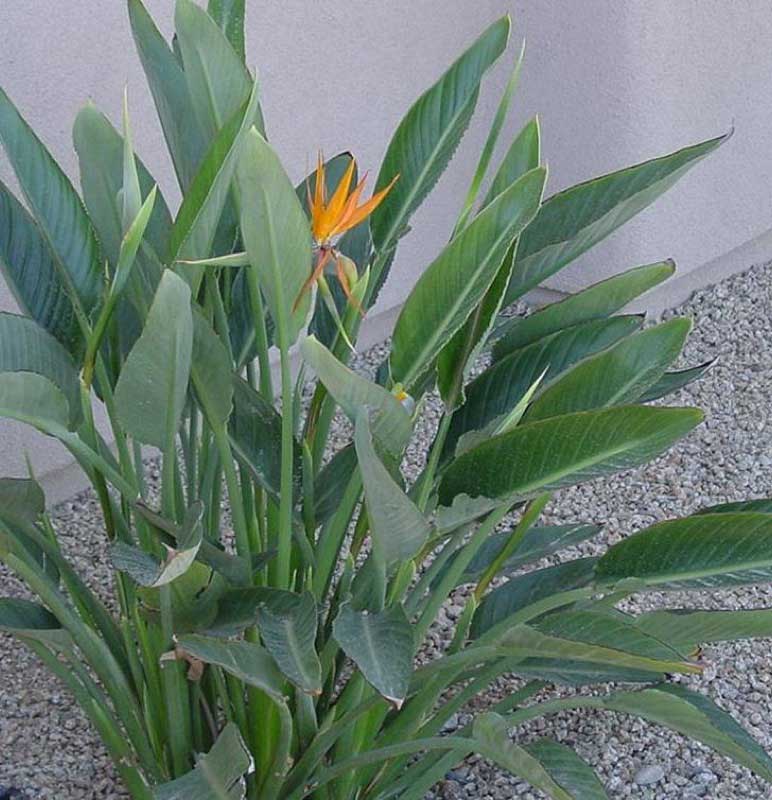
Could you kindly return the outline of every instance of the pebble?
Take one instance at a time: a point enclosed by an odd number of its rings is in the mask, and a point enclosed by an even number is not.
[[[634,782],[639,785],[646,786],[658,783],[664,779],[665,775],[663,768],[657,765],[647,765],[638,770],[634,777]]]

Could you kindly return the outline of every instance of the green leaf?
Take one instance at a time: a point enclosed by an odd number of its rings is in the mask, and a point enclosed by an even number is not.
[[[540,162],[540,134],[538,118],[534,117],[526,123],[510,146],[494,176],[481,207],[484,208],[524,174],[538,166]]]
[[[252,130],[246,140],[238,172],[238,178],[241,189],[241,227],[245,246],[256,274],[281,341],[283,336],[287,346],[294,342],[307,320],[312,292],[301,293],[310,274],[312,260],[310,227],[293,187],[275,152],[256,130]]]
[[[743,512],[743,511],[765,513],[772,513],[772,499],[768,498],[758,498],[753,500],[730,502],[712,506],[702,509],[695,513],[699,515],[706,514],[726,513]]]
[[[442,349],[482,300],[496,276],[513,241],[538,210],[546,174],[544,168],[536,168],[521,178],[493,202],[462,232],[456,236],[421,276],[405,302],[395,325],[390,362],[392,378],[408,387],[413,386],[431,366]]]
[[[229,423],[229,433],[232,446],[237,457],[249,470],[254,479],[277,500],[279,496],[281,469],[281,417],[274,407],[268,403],[245,381],[237,376],[233,376],[233,409]],[[301,477],[300,473],[301,455],[299,447],[295,445],[294,463],[295,485],[295,494],[300,497]]]
[[[248,138],[248,132],[255,121],[258,105],[258,90],[255,82],[249,101],[228,120],[213,140],[185,195],[171,232],[170,249],[172,261],[209,258],[218,227],[238,164]],[[183,273],[201,274],[189,267]]]
[[[324,525],[337,511],[345,489],[358,466],[357,454],[354,445],[350,444],[340,450],[324,465],[315,481],[315,492],[314,517],[318,525]]]
[[[430,536],[431,528],[426,518],[393,478],[376,453],[372,441],[367,411],[363,408],[357,416],[355,438],[356,451],[362,478],[373,540],[374,555],[385,564],[387,574],[391,575],[404,563],[415,557]]]
[[[697,515],[656,524],[613,545],[601,558],[597,567],[597,578],[604,583],[614,583],[627,579],[634,579],[642,584],[640,588],[676,589],[697,588],[711,588],[767,582],[772,580],[772,515],[753,512],[728,512]]]
[[[691,167],[728,139],[728,134],[628,168],[585,182],[554,195],[544,202],[537,217],[521,237],[516,266],[505,301],[506,306],[539,284],[595,245],[647,206],[668,189]]]
[[[558,784],[538,759],[522,747],[511,741],[506,721],[497,713],[487,712],[476,717],[474,721],[472,735],[475,748],[480,754],[491,760],[498,766],[526,781],[534,787],[543,791],[554,800],[574,800],[574,797]]]
[[[339,361],[312,336],[302,339],[301,352],[305,361],[311,366],[319,379],[347,416],[355,423],[360,409],[367,408],[376,414],[371,424],[374,438],[393,456],[400,457],[412,431],[412,421],[410,415],[397,398],[381,386],[355,373]]]
[[[673,261],[665,261],[632,269],[592,285],[557,302],[546,306],[522,318],[515,317],[508,320],[497,331],[499,338],[493,348],[493,357],[496,361],[511,352],[541,340],[549,335],[575,325],[607,317],[623,308],[635,298],[672,276],[676,270]]]
[[[513,555],[505,561],[498,575],[508,576],[525,565],[540,560],[561,550],[572,547],[597,535],[602,529],[598,526],[578,524],[555,526],[537,526],[529,528]],[[462,576],[461,583],[470,583],[478,579],[495,559],[511,535],[511,531],[506,531],[492,535],[486,540],[470,562]]]
[[[381,612],[356,611],[348,604],[343,604],[333,624],[333,635],[348,657],[352,659],[368,682],[386,699],[397,708],[401,708],[407,694],[413,667],[414,643],[412,627],[401,605],[394,605]]]
[[[736,610],[709,610],[676,609],[650,612],[639,616],[635,619],[636,627],[648,634],[671,644],[683,652],[694,652],[700,644],[751,638],[772,638],[772,609]]]
[[[702,743],[748,768],[766,780],[772,782],[772,760],[749,734],[727,713],[714,704],[709,698],[675,684],[661,684],[656,687],[635,692],[623,692],[612,694],[602,703],[605,708],[630,714],[661,724]]]
[[[570,747],[548,739],[540,739],[524,745],[524,749],[543,766],[557,784],[566,789],[573,800],[609,800],[603,786],[595,773]]]
[[[584,411],[632,402],[661,378],[667,368],[680,354],[691,327],[690,319],[683,318],[671,320],[627,337],[606,350],[582,361],[561,377],[548,386],[532,404],[525,416],[525,421],[530,422],[577,411]]]
[[[191,374],[197,398],[211,426],[226,424],[230,416],[233,403],[233,376],[230,357],[226,348],[209,323],[196,307],[193,314],[193,345]]]
[[[162,277],[141,336],[132,349],[121,372],[115,392],[115,401],[120,419],[128,433],[141,442],[154,445],[166,451],[170,445],[169,438],[178,428],[185,402],[190,371],[193,339],[193,322],[190,303],[190,290],[185,282],[167,269]]]
[[[387,149],[376,183],[375,191],[385,188],[396,175],[400,176],[390,193],[372,215],[371,226],[374,244],[378,251],[387,251],[403,233],[412,214],[433,188],[452,157],[469,123],[476,104],[480,83],[485,73],[504,51],[510,31],[510,18],[505,17],[492,24],[439,80],[416,101],[398,127]],[[374,277],[379,286],[387,275],[385,270]]]
[[[626,406],[597,411],[579,412],[519,426],[486,442],[463,454],[452,463],[443,476],[439,491],[440,504],[447,506],[460,494],[493,498],[527,498],[537,493],[588,480],[642,464],[658,455],[691,430],[703,419],[700,410],[684,408],[654,408],[643,406]]]
[[[34,479],[14,478],[0,478],[0,518],[12,524],[18,524],[23,526],[34,525],[45,511],[45,496],[39,484]]]
[[[594,578],[594,569],[597,559],[593,558],[580,558],[516,576],[494,589],[485,596],[476,610],[470,630],[470,638],[477,638],[509,619],[513,614],[541,601],[548,599],[556,594],[588,586]]]
[[[65,430],[69,421],[69,410],[66,398],[53,382],[39,374],[28,372],[0,372],[0,417],[7,417],[30,425],[48,433]]]
[[[713,359],[697,366],[682,370],[666,373],[637,400],[640,402],[650,402],[661,398],[683,388],[692,382],[698,379],[714,365],[716,359]]]
[[[9,633],[21,639],[31,639],[55,648],[69,650],[73,645],[70,634],[63,628],[55,616],[38,604],[23,599],[9,598],[0,598],[0,632]]]
[[[55,263],[72,302],[77,304],[89,315],[101,299],[102,283],[102,267],[99,245],[84,206],[68,178],[4,92],[0,88],[0,138],[28,205],[45,239],[55,256]]]
[[[180,186],[184,192],[188,189],[197,171],[206,149],[206,142],[195,115],[183,69],[140,0],[128,0],[129,17],[133,35],[154,101]]]
[[[454,413],[443,451],[443,462],[453,455],[462,436],[472,431],[480,431],[495,427],[498,420],[505,419],[525,396],[538,378],[543,375],[541,385],[554,381],[564,371],[580,360],[603,350],[639,329],[643,320],[637,316],[625,316],[586,322],[546,336],[542,340],[512,352],[477,376],[466,388],[466,402]]]
[[[252,79],[245,67],[243,58],[233,47],[214,19],[192,0],[176,0],[175,13],[175,27],[184,67],[184,72],[192,105],[200,127],[204,133],[206,141],[212,141],[223,126],[246,102],[252,88]]]
[[[80,390],[78,374],[72,359],[64,347],[50,334],[37,324],[34,320],[5,312],[0,312],[0,372],[14,372],[19,371],[35,373],[47,378],[59,389],[66,398],[69,409],[69,427],[74,429],[81,417]]]
[[[110,556],[115,569],[127,573],[139,586],[157,588],[168,584],[185,574],[195,561],[202,543],[203,535],[203,521],[204,505],[199,501],[191,506],[186,515],[177,541],[174,547],[164,546],[166,553],[165,561],[161,562],[149,554],[124,542],[116,542],[111,546]]]
[[[245,0],[209,0],[207,12],[223,31],[231,45],[243,61],[245,57],[245,36],[244,32],[245,16]]]
[[[99,234],[100,242],[108,259],[114,267],[117,263],[124,232],[119,194],[123,187],[123,171],[124,139],[105,116],[90,102],[78,113],[73,130],[73,142],[79,159],[80,179],[84,200],[90,216]],[[161,260],[166,255],[172,222],[170,213],[165,201],[159,191],[146,231],[147,240]],[[141,195],[145,197],[156,187],[156,182],[141,161],[135,157]]]
[[[59,341],[75,357],[82,355],[83,341],[81,330],[65,285],[50,248],[37,225],[28,212],[0,181],[0,265],[7,284],[20,308]]]
[[[246,784],[244,776],[253,771],[253,761],[249,750],[243,740],[237,726],[233,723],[229,723],[224,728],[208,753],[200,757],[194,770],[177,779],[153,788],[153,800],[243,800],[246,796]]]
[[[317,629],[317,607],[313,596],[309,591],[300,595],[280,590],[265,590],[256,614],[261,637],[266,648],[272,656],[285,676],[307,694],[319,695],[322,689],[322,675],[321,664],[315,648]]]
[[[177,646],[179,651],[205,663],[218,666],[238,679],[265,692],[277,704],[284,705],[287,699],[283,694],[285,679],[277,667],[275,661],[265,648],[257,644],[244,641],[229,641],[193,634],[179,637]]]

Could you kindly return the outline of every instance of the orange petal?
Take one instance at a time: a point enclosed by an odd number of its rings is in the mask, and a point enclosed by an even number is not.
[[[356,226],[365,219],[379,206],[400,176],[398,174],[385,188],[375,194],[367,201],[355,209],[345,221],[345,225],[340,226],[334,233],[339,234]]]
[[[326,201],[326,187],[325,170],[322,151],[321,153],[321,149],[318,153],[316,175],[314,200],[313,204],[316,210],[323,208]]]
[[[348,230],[351,226],[349,222],[355,212],[367,178],[367,174],[365,174],[349,197],[342,212],[339,217],[335,222],[335,226],[332,235],[336,235]]]
[[[352,179],[356,166],[356,161],[352,159],[342,178],[329,202],[326,210],[332,223],[337,221],[346,206]]]

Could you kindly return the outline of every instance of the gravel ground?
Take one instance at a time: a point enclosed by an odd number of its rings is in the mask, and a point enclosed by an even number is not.
[[[562,491],[548,509],[547,522],[602,522],[605,529],[597,541],[584,545],[569,555],[594,554],[618,538],[660,520],[690,512],[707,504],[772,494],[772,427],[769,422],[772,377],[772,266],[756,268],[697,294],[678,311],[694,318],[695,330],[686,349],[684,364],[695,364],[718,356],[718,364],[700,381],[671,402],[699,405],[707,412],[706,423],[666,455],[644,468],[592,484]],[[8,637],[0,636],[0,799],[8,786],[23,787],[29,799],[86,800],[125,798],[102,747],[72,699],[24,648]],[[686,739],[634,718],[584,711],[536,721],[521,733],[527,738],[549,736],[572,746],[597,770],[611,797],[650,800],[705,797],[726,800],[760,800],[771,797],[770,788],[746,770]],[[687,682],[705,692],[742,722],[767,750],[772,750],[772,710],[769,699],[772,684],[767,640],[710,647],[704,655],[709,665],[702,676]],[[108,597],[110,580],[96,504],[88,493],[58,507],[54,519],[64,545],[79,570],[102,595]],[[471,759],[456,770],[430,795],[434,798],[536,798],[542,796],[479,759]],[[733,590],[709,597],[695,593],[667,599],[672,606],[753,608],[772,603],[772,588]],[[433,632],[436,647],[446,640],[457,608],[447,608]],[[428,435],[436,424],[438,406],[429,402],[418,430]],[[24,595],[24,589],[0,568],[3,595]],[[492,698],[510,692],[520,684],[514,679],[500,681],[489,694]],[[364,368],[381,362],[384,348],[375,348],[359,360]],[[635,610],[657,607],[663,598],[651,595],[633,604]],[[418,446],[408,454],[408,473],[418,469],[422,451]],[[463,725],[468,717],[462,713],[452,723]]]

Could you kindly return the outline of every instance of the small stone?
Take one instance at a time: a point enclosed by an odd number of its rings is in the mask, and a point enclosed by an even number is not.
[[[665,775],[663,768],[657,765],[647,765],[638,770],[634,777],[634,782],[638,785],[646,786],[658,783],[664,779]]]

